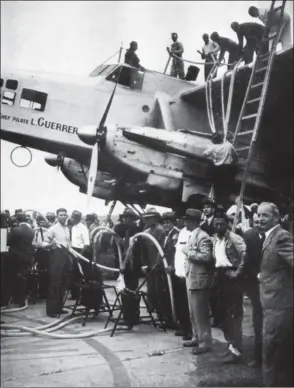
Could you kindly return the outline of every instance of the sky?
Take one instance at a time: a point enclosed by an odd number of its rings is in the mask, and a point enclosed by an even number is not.
[[[248,12],[249,5],[258,5],[257,1],[142,1],[1,1],[1,66],[19,69],[45,71],[70,74],[87,75],[96,67],[117,51],[121,44],[126,48],[133,39],[139,43],[138,55],[144,68],[163,72],[168,58],[166,49],[171,43],[170,34],[176,31],[184,47],[184,58],[194,61],[201,61],[200,55],[196,53],[203,45],[202,34],[218,31],[220,35],[236,40],[235,34],[230,27],[231,22],[236,21],[240,22],[253,21]],[[78,187],[69,182],[62,174],[45,163],[43,152],[32,150],[32,163],[26,168],[17,168],[10,161],[10,153],[16,146],[1,140],[1,209],[13,210],[17,208],[38,210],[42,212],[55,210],[59,207],[67,207],[70,211],[76,208],[86,212],[86,195],[79,193]],[[102,200],[93,198],[89,210],[101,214],[107,214],[107,208]],[[16,150],[14,157],[25,163],[29,158],[25,150]],[[118,205],[114,213],[121,212],[123,207]],[[203,69],[198,80],[203,82]]]

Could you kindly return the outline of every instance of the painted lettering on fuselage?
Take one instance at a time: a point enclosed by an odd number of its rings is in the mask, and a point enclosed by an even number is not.
[[[77,134],[78,128],[73,126],[59,123],[52,121],[47,120],[43,117],[35,118],[31,118],[30,122],[28,119],[27,119],[1,114],[1,120],[10,120],[15,123],[30,125],[37,127],[43,127],[48,129],[60,131],[72,134]]]

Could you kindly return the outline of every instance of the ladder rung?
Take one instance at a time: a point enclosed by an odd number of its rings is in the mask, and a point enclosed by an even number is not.
[[[251,89],[253,89],[261,86],[265,83],[263,82],[259,82],[259,83],[252,85],[251,84]]]
[[[258,101],[261,100],[261,97],[260,97],[250,100],[247,101],[247,104],[253,103]]]
[[[241,136],[249,134],[254,132],[254,130],[247,130],[249,131],[240,132],[236,135],[238,136]]]
[[[267,69],[267,66],[260,68],[254,72],[256,73],[254,74],[257,74]]]
[[[256,117],[257,115],[257,113],[256,113],[254,114],[253,114],[245,116],[242,117],[242,120],[250,119]]]
[[[250,149],[250,146],[248,146],[244,147],[236,148],[237,153],[238,152],[248,150]]]
[[[261,55],[257,58],[262,62],[266,61],[265,60],[269,59],[270,53],[266,53]]]

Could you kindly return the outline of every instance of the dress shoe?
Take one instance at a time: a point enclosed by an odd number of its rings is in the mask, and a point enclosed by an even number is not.
[[[198,347],[198,341],[196,340],[189,340],[191,341],[187,341],[183,343],[183,346],[186,347]]]
[[[58,316],[58,314],[47,314],[48,317],[53,318],[57,318]]]
[[[182,337],[183,341],[188,341],[192,340],[192,334],[188,334],[190,333],[186,334]]]
[[[235,364],[239,363],[242,359],[241,356],[238,356],[231,352],[227,355],[227,356],[223,358],[223,363],[226,364]]]
[[[196,347],[196,348],[192,350],[192,354],[195,355],[203,354],[211,351],[211,347],[207,346],[204,346],[200,347]]]

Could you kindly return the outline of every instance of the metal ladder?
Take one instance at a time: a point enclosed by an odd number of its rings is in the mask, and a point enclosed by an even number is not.
[[[233,231],[235,231],[238,221],[238,217],[240,210],[243,205],[243,198],[246,186],[247,176],[259,130],[267,94],[273,62],[276,52],[276,48],[281,34],[283,21],[284,11],[286,0],[282,0],[282,5],[275,7],[276,0],[272,0],[271,6],[269,11],[267,23],[265,27],[265,31],[254,64],[242,106],[233,139],[233,144],[238,154],[246,159],[246,163],[241,185],[237,207],[236,215],[234,220]],[[272,15],[281,10],[278,32],[270,35],[270,31],[273,26],[272,22]],[[272,48],[265,55],[263,52],[264,45],[268,43],[273,40]],[[250,123],[247,127],[243,127],[244,122]],[[255,93],[255,97],[251,95]]]

